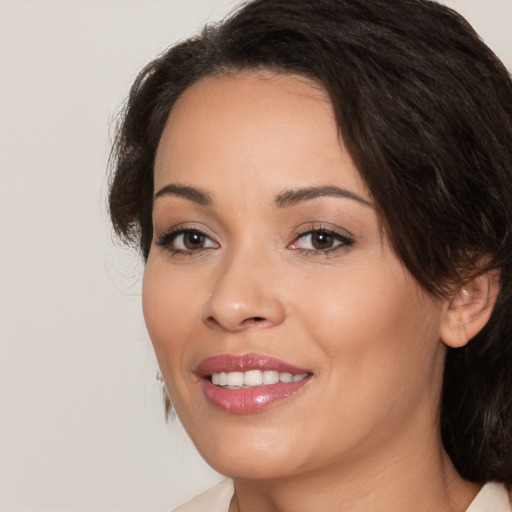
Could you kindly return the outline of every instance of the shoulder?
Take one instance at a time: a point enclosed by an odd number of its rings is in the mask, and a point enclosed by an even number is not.
[[[509,500],[509,496],[506,489],[503,485],[491,482],[484,485],[467,510],[467,512],[512,512],[511,504]]]
[[[225,480],[220,483],[195,497],[172,511],[170,512],[227,512],[234,490],[232,480]]]

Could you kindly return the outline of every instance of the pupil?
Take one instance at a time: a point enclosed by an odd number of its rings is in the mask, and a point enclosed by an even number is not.
[[[332,246],[333,238],[332,236],[326,233],[316,233],[313,238],[312,243],[316,250],[317,249],[324,249],[329,248]]]
[[[185,236],[184,243],[187,249],[196,249],[204,244],[204,236],[200,234],[196,233],[190,233]]]

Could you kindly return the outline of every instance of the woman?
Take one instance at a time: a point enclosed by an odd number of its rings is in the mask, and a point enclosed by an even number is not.
[[[512,370],[510,310],[512,306],[512,85],[505,68],[457,13],[428,0],[257,0],[248,3],[222,23],[167,51],[143,70],[132,89],[114,150],[110,205],[114,227],[124,239],[138,244],[146,260],[143,294],[144,317],[174,409],[205,461],[231,479],[182,507],[180,511],[466,511],[511,511],[504,485],[512,484]]]

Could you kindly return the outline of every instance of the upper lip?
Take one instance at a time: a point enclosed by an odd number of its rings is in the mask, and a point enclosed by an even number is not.
[[[300,368],[270,356],[260,354],[250,353],[242,355],[224,354],[209,357],[200,362],[197,367],[195,373],[200,377],[207,377],[214,373],[227,372],[243,372],[253,370],[270,370],[290,373],[294,375],[298,375],[311,372],[306,369]]]

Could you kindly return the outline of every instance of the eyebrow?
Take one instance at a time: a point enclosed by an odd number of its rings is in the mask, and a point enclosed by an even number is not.
[[[307,201],[321,197],[339,197],[353,200],[370,207],[374,209],[374,205],[369,201],[348,190],[335,186],[329,185],[327,186],[309,187],[283,192],[276,197],[275,202],[277,206],[283,208],[293,206],[301,203]]]
[[[374,209],[374,205],[369,201],[348,190],[332,185],[327,186],[308,187],[285,191],[277,195],[275,199],[275,203],[278,207],[283,208],[294,206],[301,203],[321,197],[339,197],[353,200]],[[168,184],[161,189],[154,195],[154,199],[170,195],[184,198],[203,206],[211,205],[213,201],[209,193],[198,188],[176,184]]]
[[[158,191],[154,196],[154,200],[158,199],[158,198],[170,195],[184,198],[194,202],[200,205],[206,206],[212,204],[212,198],[208,193],[194,187],[186,186],[175,184],[168,184]]]

